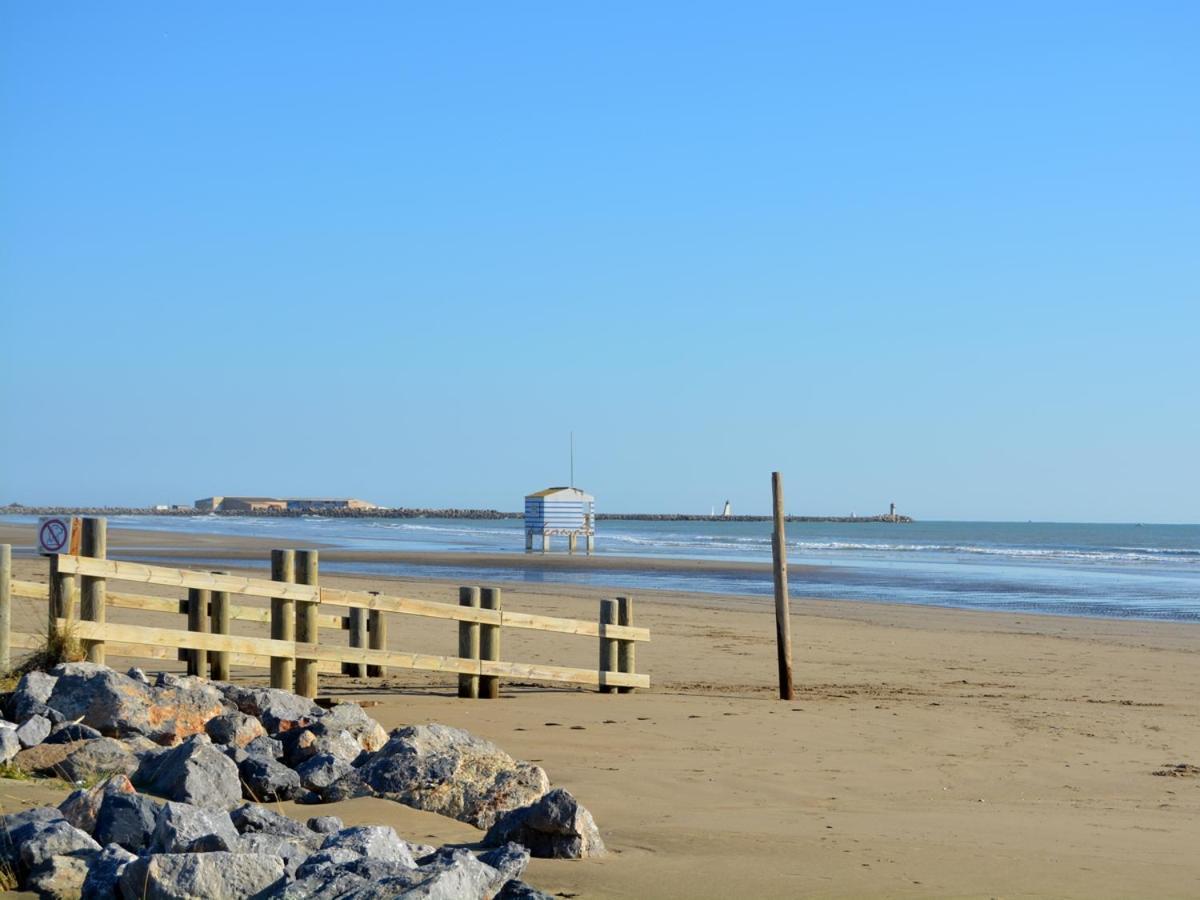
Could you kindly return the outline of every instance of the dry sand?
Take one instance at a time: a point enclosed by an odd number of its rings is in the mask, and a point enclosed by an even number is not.
[[[527,685],[506,685],[500,701],[458,701],[451,677],[395,671],[381,684],[326,676],[322,692],[372,702],[369,712],[387,727],[432,720],[468,728],[522,758],[536,761],[591,809],[612,852],[600,861],[534,861],[527,880],[563,897],[1018,896],[1093,897],[1200,897],[1200,778],[1154,775],[1170,763],[1200,763],[1200,626],[1011,615],[858,603],[798,600],[793,605],[798,701],[775,700],[772,604],[767,599],[647,592],[636,597],[637,623],[652,629],[653,642],[639,646],[639,668],[653,679],[652,690],[619,696]],[[333,812],[349,821],[391,823],[408,839],[430,843],[479,839],[470,826],[380,800],[363,799],[325,807],[297,807],[297,815]],[[504,587],[505,608],[592,619],[602,590],[541,584]],[[505,659],[593,666],[596,650],[592,639],[508,630],[503,637]],[[445,621],[393,616],[389,638],[393,648],[454,654],[455,625]],[[453,602],[452,584],[322,575],[323,582]],[[6,810],[62,796],[61,786],[0,781],[0,800]],[[35,631],[44,619],[44,605],[15,601],[14,628]],[[182,617],[110,610],[110,619],[182,627]],[[22,557],[16,577],[44,581],[45,563]],[[0,541],[28,543],[28,530],[0,526]],[[147,545],[139,537],[114,534],[112,547]],[[232,541],[261,555],[268,542]],[[236,671],[237,679],[262,681],[262,671]],[[238,622],[243,633],[261,633],[261,627]],[[155,546],[167,546],[175,537],[156,535]],[[204,549],[232,544],[223,537]]]

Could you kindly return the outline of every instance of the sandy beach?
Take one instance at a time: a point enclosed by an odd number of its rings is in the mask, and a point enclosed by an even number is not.
[[[1200,625],[1079,619],[800,599],[792,601],[798,700],[776,700],[772,606],[765,598],[646,591],[636,597],[636,623],[652,630],[652,641],[638,650],[639,670],[650,673],[652,689],[624,696],[506,683],[500,701],[459,701],[451,676],[393,670],[382,682],[323,675],[322,694],[362,700],[385,727],[432,720],[466,728],[541,766],[593,812],[611,853],[593,862],[535,861],[526,878],[540,888],[564,897],[1017,896],[1096,897],[1183,897],[1200,895],[1200,777],[1159,775],[1167,764],[1200,763]],[[203,556],[265,563],[268,541],[113,531],[109,554],[126,558]],[[354,823],[388,823],[414,842],[475,841],[481,835],[468,825],[380,800],[362,799],[320,808]],[[550,581],[504,587],[505,609],[593,619],[604,589],[556,586]],[[591,666],[597,654],[594,639],[506,630],[502,654],[510,660]],[[389,632],[392,649],[454,654],[454,623],[396,616]],[[453,602],[453,583],[323,574],[322,583]],[[57,783],[3,781],[0,796],[5,811],[57,799],[64,791]],[[13,629],[35,631],[44,627],[44,603],[14,601]],[[109,620],[183,627],[178,616],[110,608]],[[45,561],[21,555],[15,561],[15,578],[45,581]],[[0,542],[29,545],[32,529],[0,525]],[[112,658],[112,665],[179,669],[180,665]],[[263,670],[241,669],[234,679],[262,682]],[[261,635],[261,627],[239,621],[235,632]],[[512,557],[512,565],[543,565],[538,558]],[[166,588],[143,588],[139,592],[171,596]]]

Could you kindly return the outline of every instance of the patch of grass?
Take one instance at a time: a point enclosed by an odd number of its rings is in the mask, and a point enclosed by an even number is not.
[[[33,775],[27,771],[12,765],[8,763],[0,765],[0,778],[22,781],[29,781],[34,779]]]
[[[48,630],[42,646],[34,651],[21,665],[11,671],[5,678],[14,679],[13,688],[21,676],[32,671],[48,671],[58,664],[66,662],[78,662],[86,659],[86,653],[78,637],[72,622],[68,621],[65,627]]]

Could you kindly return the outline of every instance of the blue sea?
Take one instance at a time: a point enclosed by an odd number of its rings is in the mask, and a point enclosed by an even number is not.
[[[1098,617],[1200,621],[1200,525],[943,522],[904,523],[790,523],[787,528],[791,596],[812,597]],[[522,554],[524,545],[521,520],[273,518],[208,516],[192,518],[111,516],[109,526],[267,537],[287,546],[317,543],[355,550],[440,551]],[[524,572],[515,569],[328,562],[322,569],[453,579],[470,583],[513,581],[602,585],[625,590],[663,589],[770,596],[773,590],[769,573],[604,569]],[[597,557],[613,556],[770,562],[769,522],[655,522],[602,520],[597,525]],[[33,521],[26,517],[2,517],[8,522]]]

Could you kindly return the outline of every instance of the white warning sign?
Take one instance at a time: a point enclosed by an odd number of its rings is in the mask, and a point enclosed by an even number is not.
[[[40,517],[38,524],[38,552],[43,555],[69,554],[78,553],[78,539],[79,531],[77,519],[69,516]]]

